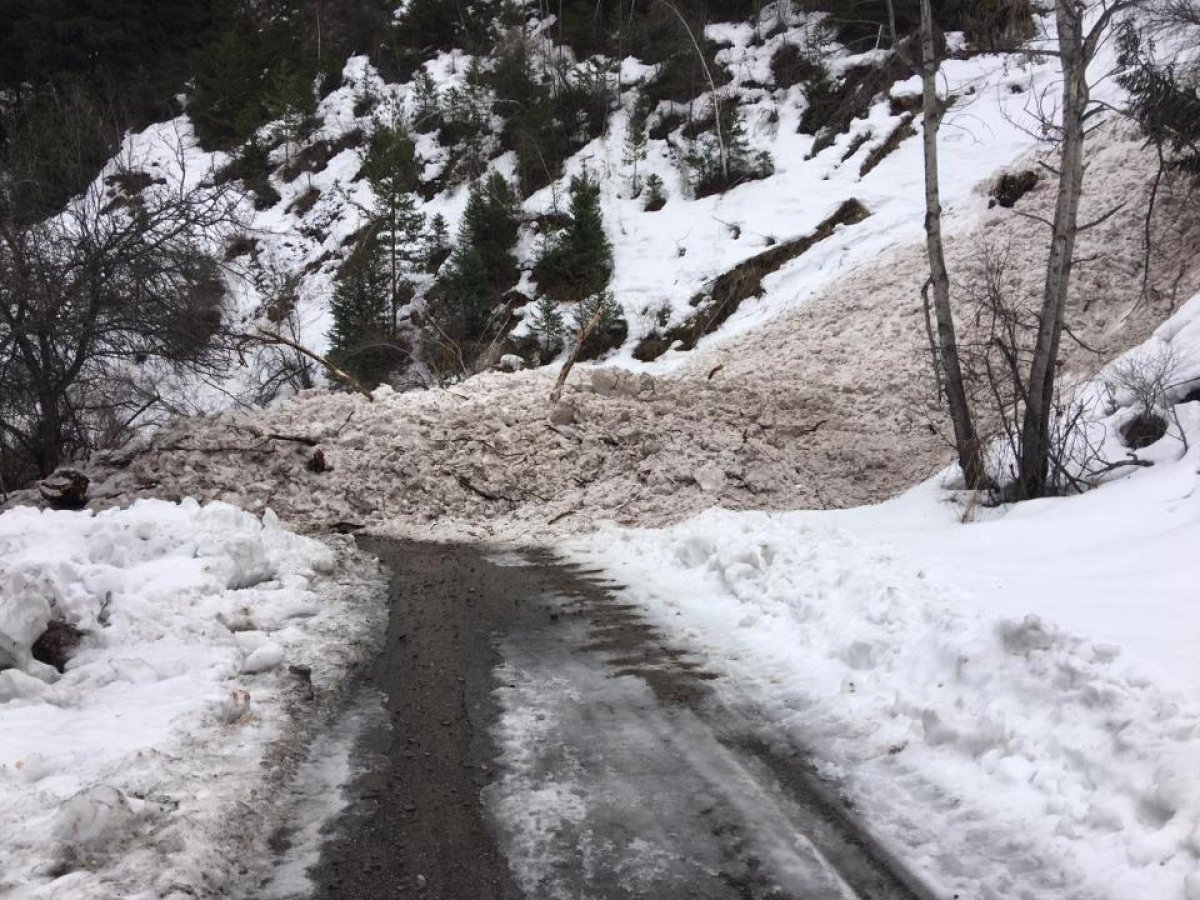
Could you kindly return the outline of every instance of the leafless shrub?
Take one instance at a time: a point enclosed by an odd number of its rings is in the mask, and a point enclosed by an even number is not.
[[[1149,442],[1144,435],[1157,432],[1161,435],[1166,433],[1168,423],[1174,424],[1177,438],[1182,442],[1184,451],[1188,451],[1188,441],[1171,394],[1179,378],[1180,361],[1173,345],[1168,343],[1153,352],[1130,354],[1110,368],[1105,380],[1110,399],[1117,405],[1130,408],[1134,414],[1127,425],[1125,437],[1130,446],[1135,450]],[[1139,422],[1138,436],[1130,437]],[[1155,420],[1162,423],[1160,433],[1154,424]]]
[[[990,499],[1005,503],[1019,496],[1018,484],[1022,431],[1028,396],[1026,377],[1034,349],[1039,321],[1034,297],[1021,297],[1011,276],[1009,252],[987,245],[983,246],[960,292],[965,307],[959,344],[965,385],[989,449],[986,461],[989,478],[996,486]],[[1099,476],[1123,466],[1147,464],[1132,454],[1127,460],[1111,461],[1106,456],[1106,430],[1102,423],[1101,399],[1093,391],[1056,389],[1050,403],[1047,493],[1053,495],[1079,492],[1090,488]],[[1153,379],[1147,371],[1134,380],[1149,402],[1147,409],[1161,408],[1171,369],[1155,369]]]
[[[160,178],[131,194],[124,186],[135,182],[118,174],[93,184],[54,215],[32,222],[5,215],[0,223],[0,448],[11,463],[9,482],[49,473],[65,459],[95,449],[138,415],[155,394],[152,384],[164,371],[218,374],[228,366],[223,272],[211,253],[237,224],[238,198],[227,186],[199,185],[189,175],[183,150],[179,149],[173,176]],[[136,171],[132,160],[122,160],[118,170]],[[0,189],[12,182],[0,176]],[[10,179],[20,173],[0,173]]]

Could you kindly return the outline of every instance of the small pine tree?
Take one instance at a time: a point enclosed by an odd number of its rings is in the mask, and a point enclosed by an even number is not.
[[[267,82],[264,104],[267,114],[278,123],[275,128],[275,134],[285,142],[286,159],[289,163],[293,146],[302,142],[310,135],[314,127],[317,104],[312,80],[301,73],[285,60],[272,71]]]
[[[608,350],[620,345],[628,334],[628,328],[621,310],[610,291],[603,290],[584,298],[575,308],[573,318],[575,329],[575,340],[580,343],[579,359],[596,358]]]
[[[646,194],[643,209],[650,212],[657,211],[663,208],[666,204],[666,199],[665,187],[662,178],[656,174],[650,174],[646,180]]]
[[[632,167],[630,186],[633,197],[638,197],[642,189],[638,168],[638,163],[646,159],[648,146],[647,123],[649,108],[645,95],[639,93],[633,102],[629,116],[624,149],[624,163]]]
[[[424,260],[425,272],[435,275],[449,256],[452,250],[447,223],[443,215],[439,213],[434,215],[430,222],[429,230],[425,237]]]
[[[446,91],[444,119],[439,135],[440,143],[455,149],[457,157],[456,171],[461,177],[476,178],[485,170],[489,141],[492,137],[490,115],[485,91],[479,82],[480,77],[477,62],[473,61],[463,87],[453,87]]]
[[[431,310],[443,335],[460,344],[479,340],[486,333],[496,294],[489,283],[487,265],[478,250],[468,245],[461,245],[455,249],[442,271],[431,297]]]
[[[475,341],[483,337],[490,325],[492,312],[505,291],[518,280],[519,274],[511,249],[516,240],[518,228],[518,202],[507,181],[496,172],[472,186],[460,228],[457,246],[444,266],[432,293],[431,309],[443,333],[457,343]]]
[[[422,68],[415,74],[412,107],[412,127],[419,132],[430,132],[442,126],[441,96],[436,81],[426,69]]]
[[[602,291],[607,284],[612,272],[612,247],[604,231],[600,201],[599,182],[585,174],[572,177],[570,185],[570,222],[561,237],[545,251],[534,268],[534,276],[543,292],[561,301],[573,301]]]
[[[460,230],[459,245],[473,248],[479,255],[486,271],[488,284],[495,289],[504,290],[517,281],[518,273],[511,250],[516,241],[519,222],[518,216],[519,206],[517,198],[508,182],[499,173],[492,173],[486,180],[476,183],[471,189]]]
[[[382,383],[404,362],[404,352],[395,329],[389,325],[387,284],[376,265],[359,265],[336,285],[332,301],[333,325],[330,334],[330,360],[367,386],[373,387]]]
[[[691,170],[693,186],[697,197],[722,192],[742,182],[766,177],[774,171],[773,161],[766,151],[755,153],[751,150],[745,124],[738,104],[727,100],[717,107],[721,122],[721,138],[717,137],[716,131],[703,133],[694,143],[686,161]]]
[[[550,298],[543,295],[537,302],[530,320],[530,330],[536,337],[544,359],[551,357],[562,349],[564,344],[565,325],[557,304]]]
[[[593,331],[604,330],[612,327],[621,320],[621,311],[611,292],[604,290],[584,298],[576,307],[573,313],[575,329],[577,334],[582,334],[595,319],[596,323],[593,327]]]

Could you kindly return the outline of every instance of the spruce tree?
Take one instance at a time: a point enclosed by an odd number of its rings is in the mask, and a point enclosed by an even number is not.
[[[270,74],[264,96],[264,107],[268,116],[277,121],[275,132],[285,143],[286,158],[290,163],[293,146],[304,140],[312,132],[317,105],[312,79],[305,76],[285,60]]]
[[[423,264],[426,272],[435,275],[452,251],[447,223],[443,215],[439,213],[434,215],[430,221],[428,231],[425,237],[425,244]]]
[[[658,211],[666,205],[666,196],[664,184],[660,176],[651,173],[646,180],[646,194],[643,209],[650,212]]]
[[[556,303],[549,297],[543,296],[538,299],[529,321],[530,330],[537,339],[542,358],[539,362],[547,361],[563,348],[565,327],[562,315]]]
[[[357,266],[336,285],[332,301],[333,326],[330,333],[330,360],[367,386],[373,387],[383,383],[392,371],[405,361],[397,333],[389,324],[387,286],[379,267],[368,263]]]
[[[570,223],[557,241],[548,247],[534,268],[534,276],[543,292],[562,302],[573,302],[602,291],[607,284],[612,271],[612,247],[604,231],[600,201],[599,183],[588,174],[572,177],[570,185]]]
[[[488,285],[494,289],[502,290],[512,286],[518,280],[519,274],[511,250],[516,241],[519,223],[518,214],[519,206],[517,198],[508,182],[499,173],[492,173],[487,179],[472,186],[460,231],[459,245],[472,248],[478,253],[485,269]]]
[[[417,160],[413,143],[405,131],[399,117],[395,116],[390,124],[377,123],[363,171],[376,199],[376,210],[371,230],[374,247],[372,251],[385,279],[389,318],[392,329],[397,327],[400,307],[413,295],[412,280],[424,261],[424,216],[417,208],[417,199],[413,191],[417,184]]]
[[[414,87],[412,109],[412,118],[413,128],[419,132],[428,132],[440,127],[442,122],[441,97],[437,84],[429,72],[422,68],[414,75]]]
[[[645,95],[639,93],[634,100],[629,116],[624,149],[624,162],[632,167],[630,185],[633,197],[638,197],[642,189],[638,168],[638,163],[646,159],[648,146],[647,121],[649,110]]]
[[[493,173],[489,178],[472,186],[459,232],[458,244],[444,267],[432,294],[432,310],[442,331],[453,340],[459,342],[477,341],[486,333],[494,310],[505,292],[517,282],[519,274],[511,249],[516,241],[518,226],[518,202],[511,188],[501,175]]]

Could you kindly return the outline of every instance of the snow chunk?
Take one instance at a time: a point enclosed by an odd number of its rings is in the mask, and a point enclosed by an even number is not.
[[[130,828],[136,817],[128,799],[121,791],[107,784],[99,784],[80,792],[62,804],[56,814],[54,828],[56,837],[65,844],[85,849],[97,849],[112,843]]]
[[[49,574],[40,578],[31,577],[24,572],[5,569],[0,563],[0,668],[12,666],[25,670],[32,663],[31,646],[45,630],[51,618],[54,595]]]
[[[268,642],[259,647],[247,656],[242,665],[242,672],[249,674],[255,674],[270,671],[278,667],[282,662],[285,656],[284,649],[274,642]]]

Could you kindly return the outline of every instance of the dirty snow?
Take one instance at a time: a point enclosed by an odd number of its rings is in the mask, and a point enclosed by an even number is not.
[[[271,513],[257,518],[225,504],[141,500],[124,510],[72,513],[18,507],[0,515],[0,663],[14,667],[0,671],[0,894],[11,898],[180,897],[218,891],[253,865],[278,817],[306,739],[340,697],[345,674],[373,648],[383,613],[378,566],[358,556],[344,539],[319,541],[286,532]],[[61,673],[31,657],[31,644],[53,619],[83,630],[81,644]],[[290,667],[309,668],[307,680]]]
[[[919,294],[925,275],[922,247],[911,243],[866,262],[808,300],[751,331],[685,357],[675,373],[632,372],[608,366],[577,366],[558,411],[547,404],[554,376],[548,371],[485,374],[453,388],[399,393],[381,388],[374,400],[313,390],[270,410],[185,419],[93,463],[94,495],[103,504],[141,495],[224,500],[257,513],[269,506],[295,526],[318,529],[349,521],[384,533],[417,537],[531,539],[582,531],[605,519],[632,525],[667,525],[716,504],[733,510],[847,507],[887,499],[939,470],[949,459],[940,412],[932,408],[927,346]],[[1092,136],[1086,217],[1107,212],[1109,192],[1136,199],[1079,240],[1081,263],[1068,311],[1078,343],[1064,338],[1065,380],[1082,379],[1114,355],[1145,337],[1183,298],[1200,289],[1200,226],[1184,185],[1168,183],[1154,224],[1159,243],[1149,298],[1139,299],[1142,221],[1138,209],[1153,173],[1153,157],[1129,131],[1110,124]],[[987,210],[980,190],[978,220],[962,216],[947,252],[953,278],[963,284],[984,241],[1008,250],[1013,294],[1034,298],[1045,253],[1043,227],[1022,212],[1044,216],[1054,200],[1043,183],[1014,210]],[[806,290],[805,272],[789,270],[768,278],[759,311],[788,305]],[[272,433],[317,439],[334,471],[316,475],[303,468],[311,448],[262,436]]]

